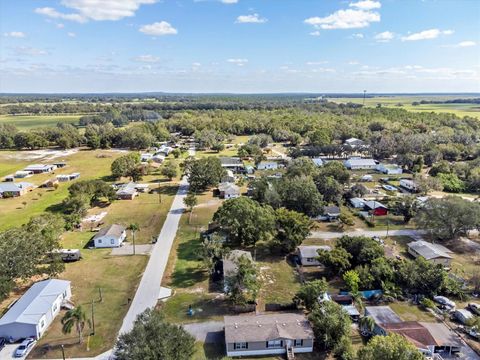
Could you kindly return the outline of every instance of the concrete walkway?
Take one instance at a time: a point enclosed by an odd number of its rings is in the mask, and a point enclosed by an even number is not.
[[[360,229],[358,230],[343,232],[336,232],[316,231],[312,231],[309,238],[329,239],[333,239],[341,237],[345,235],[350,236],[364,236],[371,237],[376,236],[383,237],[387,236],[387,230],[364,230]],[[409,236],[415,239],[421,239],[422,235],[427,232],[423,230],[405,229],[398,230],[388,230],[388,236]]]

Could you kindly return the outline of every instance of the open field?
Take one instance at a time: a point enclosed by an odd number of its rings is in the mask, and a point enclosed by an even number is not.
[[[64,335],[61,330],[61,321],[64,311],[60,313],[45,335],[39,342],[30,357],[35,358],[61,358],[60,344],[64,344],[67,357],[93,356],[108,350],[114,342],[124,316],[128,309],[128,299],[132,298],[144,268],[148,260],[148,256],[109,256],[110,249],[83,249],[83,246],[90,240],[90,233],[67,232],[63,238],[62,245],[67,248],[82,248],[82,255],[83,259],[78,262],[66,264],[66,270],[58,277],[72,282],[73,303],[80,305],[86,310],[87,319],[91,319],[92,300],[94,309],[95,335],[88,337],[92,330],[87,324],[84,332],[85,340],[83,344],[78,344],[78,337],[75,331],[70,334]],[[47,344],[53,348],[45,353],[44,348]],[[103,301],[100,301],[100,288]]]
[[[475,117],[480,119],[480,105],[476,104],[422,104],[417,106],[413,106],[412,103],[416,101],[427,100],[445,100],[471,98],[468,96],[457,95],[441,96],[424,96],[420,95],[416,96],[411,96],[394,95],[390,96],[381,96],[365,99],[365,106],[375,107],[378,104],[387,107],[401,108],[409,111],[420,112],[452,113],[460,117],[467,116]],[[352,102],[351,103],[363,104],[363,98],[328,98],[329,101],[340,103]],[[402,106],[397,105],[402,104]]]
[[[6,123],[14,125],[20,130],[27,130],[35,128],[51,126],[55,126],[59,122],[63,123],[78,124],[78,120],[83,115],[74,115],[69,114],[65,115],[0,115],[0,123]]]

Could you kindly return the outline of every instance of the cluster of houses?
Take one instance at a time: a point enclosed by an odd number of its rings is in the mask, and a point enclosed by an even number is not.
[[[4,182],[0,183],[0,198],[6,198],[22,196],[31,191],[37,186],[29,182],[23,181],[15,182],[16,179],[23,179],[31,177],[37,174],[46,174],[51,173],[57,169],[67,166],[65,162],[58,162],[51,164],[33,164],[29,165],[22,170],[16,171],[14,174],[8,175],[4,178]],[[76,172],[71,174],[58,175],[54,178],[47,180],[39,186],[49,188],[54,187],[60,183],[58,182],[64,182],[76,180],[80,177],[80,173]]]
[[[173,147],[169,146],[165,143],[166,144],[161,144],[161,146],[157,148],[153,148],[153,152],[151,153],[142,153],[141,156],[141,161],[142,163],[146,163],[151,161],[159,164],[163,163],[165,159],[174,149]]]

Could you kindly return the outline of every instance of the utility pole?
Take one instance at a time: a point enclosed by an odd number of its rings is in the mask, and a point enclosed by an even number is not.
[[[363,90],[363,94],[364,92],[363,97],[363,106],[365,106],[365,102],[366,94],[367,90]]]
[[[92,299],[91,304],[91,310],[92,326],[92,335],[95,335],[95,327],[94,310],[94,302]]]
[[[64,346],[62,343],[61,347],[62,353],[62,359],[65,360],[66,358],[65,357]]]

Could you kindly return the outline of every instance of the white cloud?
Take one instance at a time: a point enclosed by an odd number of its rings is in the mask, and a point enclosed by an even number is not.
[[[357,65],[360,63],[358,61],[354,60],[350,61],[349,60],[348,65]]]
[[[76,37],[76,34],[73,32],[69,32],[66,34],[70,37]]]
[[[316,66],[326,64],[329,62],[327,61],[308,61],[310,62],[306,62],[306,65],[312,66]]]
[[[237,16],[236,23],[264,23],[268,21],[268,19],[260,17],[259,14],[255,13],[254,14],[246,15]]]
[[[141,55],[134,58],[133,59],[134,61],[146,63],[155,63],[159,61],[160,60],[159,57],[157,57],[149,54],[147,55]]]
[[[326,29],[342,29],[361,28],[368,27],[371,23],[380,21],[380,13],[361,10],[345,9],[347,10],[339,10],[328,16],[324,17],[312,17],[304,20],[304,22],[317,28]]]
[[[310,32],[309,35],[314,36],[319,36],[321,35],[320,31],[316,30],[317,31]]]
[[[49,53],[45,50],[31,47],[23,46],[18,47],[14,48],[15,53],[18,55],[38,56],[42,55],[46,55]]]
[[[227,4],[234,4],[238,3],[238,0],[221,0],[222,3]]]
[[[26,36],[27,35],[23,32],[17,31],[10,31],[12,32],[7,32],[3,34],[6,37],[21,38],[25,38]]]
[[[231,58],[226,61],[229,63],[230,63],[234,64],[238,66],[243,66],[248,63],[248,59],[242,58]]]
[[[61,19],[73,21],[81,23],[87,22],[87,18],[79,14],[70,13],[70,14],[61,13],[54,9],[55,8],[48,7],[44,7],[42,8],[37,8],[35,9],[35,13],[47,16],[53,18],[57,19]]]
[[[459,47],[471,47],[476,46],[476,42],[474,41],[463,41],[459,43],[456,45]]]
[[[134,16],[139,7],[144,4],[152,4],[156,2],[156,0],[62,0],[61,4],[66,7],[78,11],[75,13],[62,13],[51,7],[37,8],[35,12],[52,18],[63,19],[82,23],[91,20],[99,21],[108,20],[114,21],[122,19],[122,18]]]
[[[139,31],[145,34],[154,36],[173,35],[177,34],[178,32],[171,24],[165,21],[160,21],[162,22],[156,22],[152,24],[144,25],[139,29]]]
[[[378,1],[367,0],[363,0],[354,3],[350,3],[349,5],[350,7],[354,7],[358,9],[364,10],[368,10],[377,9],[381,7],[381,3]]]
[[[60,29],[64,28],[64,24],[63,23],[59,23],[55,25],[57,26],[56,27]]]
[[[356,33],[352,34],[352,37],[355,38],[362,39],[364,38],[364,34],[360,33]]]
[[[374,36],[376,37],[374,37],[377,42],[388,42],[394,38],[395,37],[394,33],[393,33],[389,31],[384,31],[386,32],[379,33]]]
[[[438,37],[443,34],[444,35],[449,35],[453,34],[454,30],[447,30],[441,31],[440,29],[434,28],[435,29],[430,29],[415,33],[410,34],[406,36],[402,37],[402,41],[412,41],[427,40],[434,39]]]

